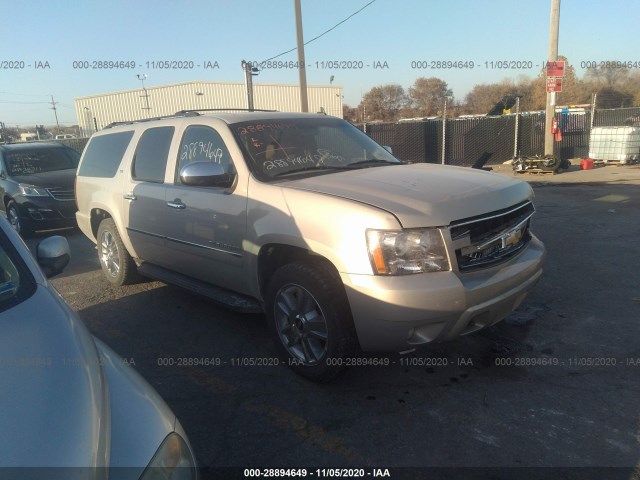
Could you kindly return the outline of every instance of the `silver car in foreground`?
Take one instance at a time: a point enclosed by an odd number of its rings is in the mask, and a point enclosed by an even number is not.
[[[196,479],[198,475],[193,454],[186,436],[178,420],[156,391],[107,346],[92,336],[81,320],[49,283],[47,277],[60,273],[69,260],[69,247],[65,238],[58,236],[42,240],[37,247],[37,263],[21,239],[4,218],[0,218],[0,385],[0,471],[12,478],[131,478],[136,479],[165,478]]]

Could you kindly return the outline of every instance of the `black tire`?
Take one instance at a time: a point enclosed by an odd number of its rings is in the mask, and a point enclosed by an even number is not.
[[[325,382],[331,380],[345,368],[346,360],[357,352],[357,341],[351,313],[343,286],[339,278],[328,265],[317,263],[310,264],[294,263],[283,266],[276,271],[267,287],[265,297],[266,315],[270,330],[279,355],[296,373],[316,382]]]
[[[107,218],[100,223],[97,234],[97,244],[98,258],[102,269],[108,281],[115,285],[121,286],[135,282],[138,278],[136,265],[123,243],[116,227],[115,223],[112,218]]]
[[[19,209],[14,201],[10,201],[7,205],[7,218],[12,226],[22,237],[27,238],[33,234],[33,230],[31,226],[27,224],[25,220],[20,217]]]

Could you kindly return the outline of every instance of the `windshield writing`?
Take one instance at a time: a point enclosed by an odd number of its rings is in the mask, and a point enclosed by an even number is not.
[[[342,120],[330,117],[322,118],[294,119],[280,122],[244,123],[232,125],[235,134],[247,154],[250,165],[260,179],[269,180],[284,174],[307,173],[313,174],[316,166],[316,173],[328,173],[343,169],[348,169],[352,165],[361,164],[363,168],[383,165],[389,163],[397,164],[401,163],[366,135]],[[381,163],[367,163],[371,161],[380,161]]]
[[[61,149],[44,150],[12,152],[5,154],[6,163],[9,175],[14,176],[31,175],[54,171],[77,168],[77,161]]]

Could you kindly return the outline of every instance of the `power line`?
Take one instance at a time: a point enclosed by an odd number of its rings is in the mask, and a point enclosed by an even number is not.
[[[315,37],[305,42],[304,45],[306,45],[320,38],[336,28],[363,10],[376,1],[377,0],[372,0],[366,4],[358,10],[347,17],[332,27]],[[297,47],[291,49],[269,58],[259,63],[261,64],[284,55],[296,50]]]
[[[0,91],[0,94],[4,94],[20,96],[46,96],[48,97],[50,95],[44,94],[28,94],[16,93],[12,92]]]
[[[0,101],[0,103],[7,104],[50,104],[50,102],[29,102],[11,101]]]

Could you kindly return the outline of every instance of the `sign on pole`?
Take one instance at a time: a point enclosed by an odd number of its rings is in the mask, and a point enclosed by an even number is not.
[[[547,78],[546,86],[546,90],[548,93],[555,92],[562,92],[563,77],[559,77],[557,78]]]
[[[564,77],[565,73],[565,61],[557,61],[553,62],[546,62],[546,77]]]

